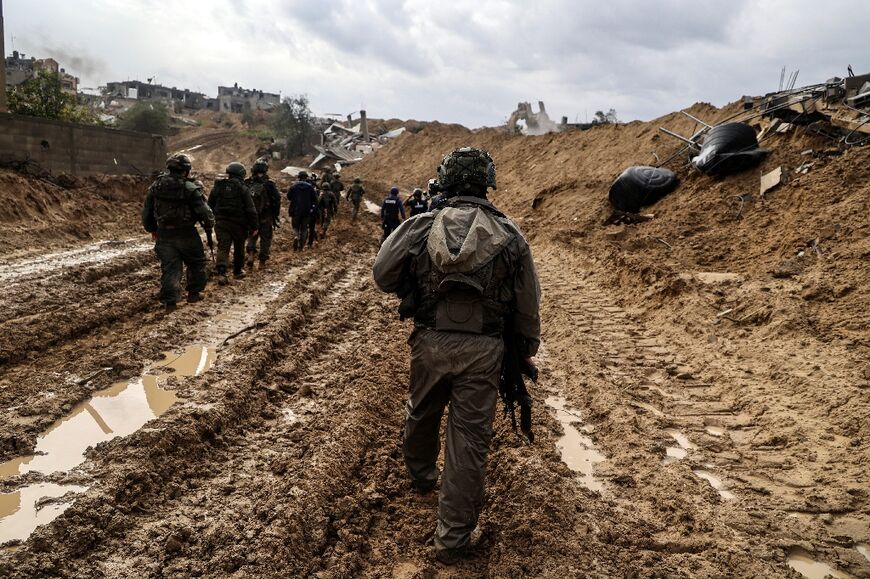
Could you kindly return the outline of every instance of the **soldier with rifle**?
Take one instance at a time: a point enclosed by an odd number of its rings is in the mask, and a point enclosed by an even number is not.
[[[446,198],[443,204],[429,212],[418,214],[403,222],[382,244],[373,268],[375,282],[384,291],[401,296],[400,316],[415,319],[411,339],[411,371],[403,444],[405,462],[414,487],[423,493],[433,490],[438,481],[437,461],[440,447],[440,426],[445,409],[449,404],[445,456],[434,541],[436,559],[445,564],[457,563],[466,553],[483,504],[485,467],[499,391],[511,409],[519,403],[524,432],[530,437],[530,401],[521,374],[535,375],[533,358],[540,343],[540,287],[530,249],[516,225],[487,200],[487,189],[496,187],[495,164],[487,152],[472,148],[460,148],[445,156],[438,170],[438,187]]]

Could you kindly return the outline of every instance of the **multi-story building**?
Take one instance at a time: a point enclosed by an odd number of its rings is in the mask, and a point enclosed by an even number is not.
[[[41,71],[58,74],[63,91],[73,95],[77,94],[79,79],[65,71],[65,69],[60,67],[58,62],[52,58],[38,59],[34,57],[27,58],[25,54],[14,51],[12,55],[5,58],[7,89],[18,85],[34,77]]]
[[[220,111],[241,113],[247,111],[262,110],[267,111],[271,110],[280,104],[280,94],[270,93],[258,90],[241,89],[236,82],[232,87],[218,86],[218,98],[205,103],[207,108],[213,108]]]

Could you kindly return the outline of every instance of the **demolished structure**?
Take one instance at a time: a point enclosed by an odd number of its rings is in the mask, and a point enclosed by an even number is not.
[[[553,132],[559,132],[559,126],[549,118],[543,101],[538,101],[539,110],[538,114],[534,112],[529,102],[522,102],[518,103],[517,108],[510,116],[507,122],[507,127],[510,132],[521,132],[527,135],[540,135]],[[520,121],[524,122],[524,127],[520,127]]]
[[[315,145],[318,155],[310,165],[310,169],[334,164],[337,168],[356,163],[391,140],[399,136],[405,132],[405,127],[400,127],[374,137],[369,132],[367,115],[365,110],[360,110],[359,115],[359,120],[355,125],[351,115],[347,115],[347,123],[333,122],[321,133],[321,145]]]

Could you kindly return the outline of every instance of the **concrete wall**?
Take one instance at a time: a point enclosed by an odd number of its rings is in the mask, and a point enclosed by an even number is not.
[[[153,135],[9,114],[0,114],[0,159],[33,160],[52,173],[66,173],[78,176],[98,174],[147,174],[165,167],[166,149],[163,137]]]

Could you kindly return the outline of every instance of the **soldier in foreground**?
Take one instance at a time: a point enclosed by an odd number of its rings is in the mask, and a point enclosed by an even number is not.
[[[383,240],[386,240],[389,235],[398,228],[400,224],[405,218],[405,211],[401,200],[399,197],[399,189],[395,186],[391,188],[389,196],[383,202],[381,208],[381,215],[383,231]]]
[[[196,229],[196,222],[200,223],[206,232],[210,245],[215,221],[212,211],[205,202],[201,185],[189,178],[192,163],[185,154],[172,155],[166,162],[167,172],[162,175],[148,188],[141,217],[145,230],[151,234],[155,244],[154,250],[161,262],[161,289],[159,298],[168,311],[174,310],[181,296],[181,281],[183,265],[187,267],[187,302],[199,302],[207,280],[206,259],[201,238]]]
[[[248,236],[256,236],[259,218],[250,193],[244,182],[246,171],[245,166],[238,162],[229,163],[226,172],[229,177],[216,181],[207,202],[215,216],[218,247],[216,262],[219,285],[224,285],[228,283],[227,271],[228,267],[230,247],[233,247],[233,273],[236,278],[244,278],[245,244]]]
[[[304,249],[309,229],[309,219],[314,219],[317,201],[317,192],[308,180],[308,175],[306,171],[300,171],[296,181],[290,187],[287,192],[289,204],[288,212],[290,217],[294,236],[294,251],[300,251]]]
[[[254,264],[254,259],[258,252],[257,247],[259,240],[259,264],[261,269],[265,268],[270,255],[273,236],[273,228],[278,227],[280,220],[280,194],[276,185],[268,176],[268,159],[262,157],[254,163],[251,170],[252,176],[245,181],[250,193],[258,214],[258,222],[257,231],[248,238],[246,249],[248,257],[247,264],[249,270],[253,272]]]
[[[353,182],[348,191],[347,196],[351,202],[353,207],[352,210],[352,223],[356,222],[362,200],[365,194],[365,190],[363,186],[360,178],[354,178]]]
[[[540,288],[530,250],[518,227],[487,200],[487,188],[496,186],[494,163],[486,151],[463,147],[446,156],[438,169],[439,185],[447,199],[441,208],[409,218],[382,244],[373,267],[374,280],[381,289],[401,296],[400,316],[414,318],[414,330],[409,341],[411,348],[410,384],[403,444],[404,459],[414,486],[423,493],[434,489],[439,475],[436,465],[440,446],[440,424],[446,405],[451,405],[447,426],[444,472],[440,490],[438,518],[434,539],[436,559],[448,565],[457,562],[466,552],[483,503],[485,469],[503,364],[506,348],[506,335],[512,335],[510,351],[531,369],[540,341]]]

